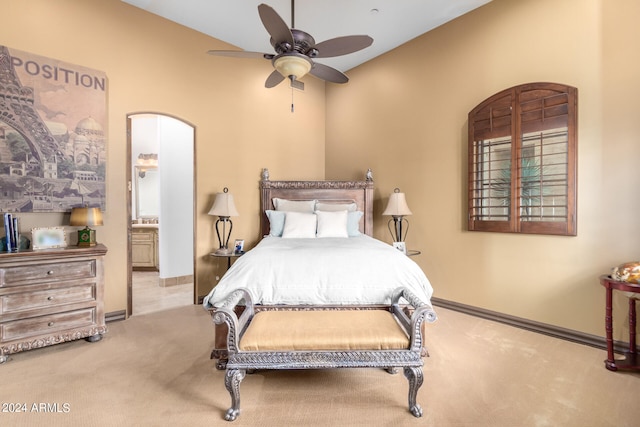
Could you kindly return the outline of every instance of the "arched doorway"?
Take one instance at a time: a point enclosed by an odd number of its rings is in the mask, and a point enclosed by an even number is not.
[[[196,303],[194,244],[195,228],[194,212],[195,188],[195,126],[169,115],[145,112],[128,114],[127,119],[127,160],[129,197],[128,202],[128,315],[136,315]]]

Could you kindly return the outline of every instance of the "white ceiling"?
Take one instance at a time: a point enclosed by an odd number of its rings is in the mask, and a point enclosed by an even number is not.
[[[486,3],[492,0],[298,0],[295,4],[295,27],[312,35],[317,43],[331,38],[350,35],[370,35],[374,40],[373,45],[361,51],[335,58],[315,60],[344,72],[386,52]],[[127,3],[248,51],[274,53],[273,48],[269,42],[270,36],[264,28],[258,14],[257,6],[261,3],[269,4],[291,27],[291,0],[264,0],[260,1],[236,0],[121,0]],[[233,58],[219,58],[216,60],[237,61]],[[211,49],[225,49],[220,46],[212,46]]]

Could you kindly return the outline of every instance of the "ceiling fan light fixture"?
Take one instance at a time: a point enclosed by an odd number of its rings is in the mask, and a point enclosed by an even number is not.
[[[311,70],[312,66],[311,62],[303,56],[293,55],[284,55],[277,58],[273,61],[273,64],[276,69],[282,76],[287,77],[294,76],[296,80],[301,78]]]

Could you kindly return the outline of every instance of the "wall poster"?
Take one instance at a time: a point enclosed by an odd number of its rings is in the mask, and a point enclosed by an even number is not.
[[[68,212],[73,207],[86,205],[101,208],[104,212],[106,205],[105,183],[107,136],[107,78],[104,72],[0,46],[0,212]]]

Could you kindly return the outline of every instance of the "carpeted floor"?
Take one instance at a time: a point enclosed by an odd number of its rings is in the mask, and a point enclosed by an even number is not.
[[[79,341],[13,355],[8,362],[0,366],[0,425],[5,426],[252,426],[426,426],[449,427],[485,426],[508,427],[526,426],[627,427],[640,425],[640,374],[608,372],[604,367],[605,351],[553,338],[437,307],[440,320],[427,326],[427,342],[431,356],[425,359],[425,381],[417,397],[425,413],[419,420],[407,411],[407,381],[402,374],[391,375],[382,370],[364,369],[317,371],[259,372],[247,376],[241,386],[241,416],[231,424],[223,420],[223,416],[230,403],[223,376],[209,359],[214,329],[209,314],[198,305],[132,317],[125,321],[110,323],[107,335],[98,343]]]

